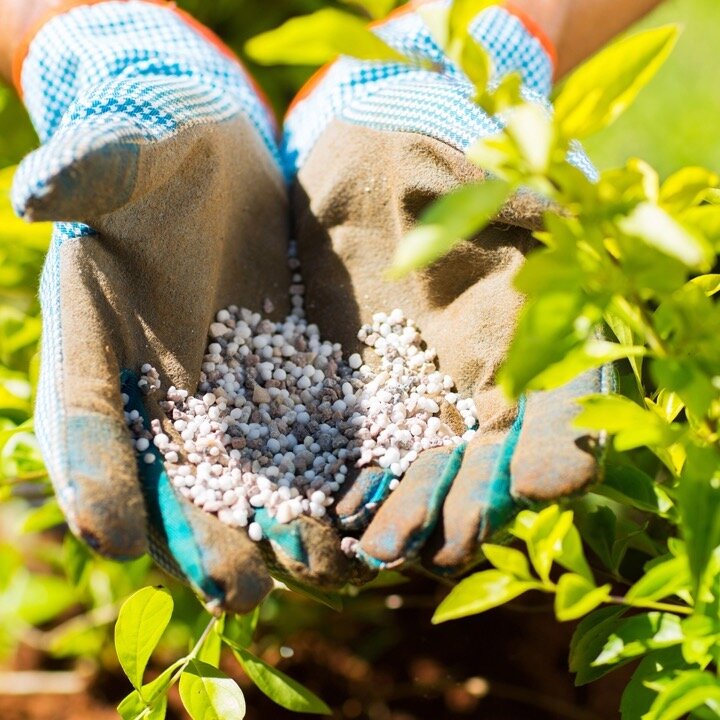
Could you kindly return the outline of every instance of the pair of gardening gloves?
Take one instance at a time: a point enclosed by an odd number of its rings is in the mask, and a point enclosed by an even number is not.
[[[243,613],[257,605],[272,587],[271,577],[325,589],[365,580],[377,569],[421,563],[435,573],[452,575],[476,561],[479,543],[501,531],[519,507],[575,493],[598,477],[592,441],[571,427],[576,397],[603,389],[603,372],[592,372],[553,392],[533,393],[510,405],[494,384],[523,302],[512,280],[534,242],[530,232],[540,226],[543,207],[526,194],[511,201],[492,226],[427,269],[398,282],[385,279],[398,242],[433,199],[485,175],[462,154],[477,138],[498,132],[502,124],[471,103],[472,85],[436,46],[417,12],[405,8],[375,30],[389,45],[433,62],[436,70],[397,63],[371,63],[342,58],[318,75],[290,109],[281,144],[268,109],[242,67],[211,33],[171,6],[149,0],[107,1],[80,6],[49,19],[32,39],[21,67],[19,85],[43,145],[20,165],[12,192],[15,209],[25,219],[57,222],[40,284],[44,324],[35,427],[59,501],[73,531],[99,553],[123,560],[150,551],[161,566],[188,582],[210,607]],[[351,472],[327,523],[305,516],[283,526],[258,510],[264,537],[259,544],[191,504],[172,487],[158,453],[153,463],[138,462],[125,421],[121,392],[130,398],[129,408],[169,425],[153,398],[141,399],[136,372],[147,361],[159,371],[163,387],[196,388],[210,324],[218,310],[232,304],[260,311],[270,299],[277,320],[289,311],[288,238],[296,237],[306,290],[306,312],[325,338],[342,342],[346,355],[360,350],[356,332],[374,313],[399,307],[418,324],[428,345],[436,348],[441,371],[454,377],[460,395],[474,399],[480,419],[476,438],[459,448],[424,451],[390,494],[391,475],[376,467]],[[550,90],[553,67],[548,52],[517,15],[494,7],[473,22],[473,34],[493,57],[497,76],[520,71],[527,97],[542,103]],[[358,536],[357,557],[350,559],[340,549],[343,535]]]

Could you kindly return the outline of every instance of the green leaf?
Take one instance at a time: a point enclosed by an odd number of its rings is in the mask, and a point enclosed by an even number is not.
[[[685,227],[659,206],[646,202],[637,205],[629,215],[619,221],[618,226],[627,235],[641,240],[649,246],[679,261],[689,268],[707,272],[712,266],[715,256],[712,246],[700,235]]]
[[[389,14],[396,4],[396,0],[341,0],[345,4],[355,6],[360,8],[366,12],[372,19],[378,20],[383,18]]]
[[[77,586],[81,583],[92,557],[86,545],[82,544],[72,533],[67,532],[63,541],[63,563],[69,580],[72,585]]]
[[[170,620],[173,608],[173,599],[164,588],[146,587],[133,594],[121,607],[115,629],[115,645],[120,664],[136,690],[141,687],[144,672],[148,661]]]
[[[522,580],[532,580],[527,558],[522,552],[514,548],[504,546],[485,543],[481,547],[482,552],[485,557],[496,569]]]
[[[198,659],[208,664],[215,666],[219,666],[222,652],[222,626],[224,623],[224,616],[214,625],[213,631],[208,634],[204,642],[197,655]]]
[[[556,120],[566,137],[581,139],[602,129],[616,120],[633,101],[641,90],[653,77],[668,57],[677,40],[679,29],[675,26],[666,26],[636,34],[614,43],[591,58],[569,77],[555,103]]]
[[[22,532],[27,533],[38,533],[56,527],[65,523],[65,518],[56,500],[52,497],[42,505],[29,512],[24,521],[22,527]]]
[[[584,556],[581,539],[573,523],[573,511],[561,512],[557,505],[552,505],[537,513],[523,512],[518,517],[511,532],[526,542],[531,561],[536,571],[545,584],[549,584],[549,574],[554,562],[584,577],[593,583],[593,576]]]
[[[542,584],[537,582],[519,581],[512,576],[498,570],[487,570],[470,576],[459,583],[442,602],[436,610],[432,619],[433,624],[481,613],[505,603],[532,589],[543,589]]]
[[[596,394],[578,400],[583,409],[573,422],[576,427],[597,430],[605,430],[615,435],[614,444],[617,450],[623,451],[646,445],[652,447],[665,447],[675,442],[676,434],[673,427],[657,415],[642,408],[627,398],[617,395]]]
[[[329,715],[333,712],[320,698],[299,683],[246,650],[235,648],[234,653],[248,676],[263,693],[280,706],[292,711],[313,714],[322,714]]]
[[[509,185],[499,180],[487,181],[467,184],[441,198],[422,214],[417,226],[402,239],[397,249],[390,273],[394,277],[401,277],[414,270],[424,268],[444,256],[457,244],[464,239],[473,237],[492,221],[510,195],[511,189]]]
[[[641,720],[652,704],[657,695],[656,691],[649,688],[646,684],[648,682],[652,683],[662,677],[671,677],[672,671],[684,665],[683,659],[677,648],[670,648],[665,650],[655,651],[643,658],[638,665],[623,693],[620,707],[622,720]]]
[[[653,703],[648,713],[644,716],[644,720],[676,720],[694,709],[707,705],[720,714],[720,679],[710,673],[696,670],[689,670],[681,673],[663,689]]]
[[[243,649],[247,647],[251,644],[260,614],[260,608],[258,607],[250,613],[243,615],[238,615],[226,616],[222,635],[223,639],[234,648]]]
[[[653,611],[623,619],[613,629],[601,651],[592,664],[596,666],[610,665],[642,655],[650,650],[668,647],[679,644],[684,640],[680,617],[674,614],[657,612]]]
[[[577,319],[582,315],[585,302],[584,297],[578,292],[557,290],[528,300],[520,316],[514,339],[508,351],[506,359],[498,374],[498,383],[509,396],[518,397],[536,377],[553,365],[561,361],[567,354],[584,341],[583,337],[578,335]]]
[[[449,33],[450,40],[458,38],[463,38],[468,35],[470,26],[473,20],[483,11],[492,6],[499,4],[498,0],[453,0],[450,7],[448,19]]]
[[[161,695],[153,702],[149,706],[145,703],[137,690],[135,690],[124,698],[117,707],[117,711],[123,720],[165,720],[167,709],[167,695]]]
[[[628,346],[592,338],[583,345],[568,352],[563,359],[547,368],[536,376],[528,385],[528,389],[535,390],[545,390],[559,387],[581,374],[589,370],[622,359],[644,357],[647,353],[647,349],[642,346]]]
[[[526,103],[514,109],[509,118],[506,131],[513,140],[525,164],[527,173],[538,175],[546,174],[550,161],[551,155],[556,143],[555,128],[550,117],[543,107],[537,104]]]
[[[601,651],[609,635],[621,622],[621,615],[625,612],[624,608],[604,607],[596,610],[582,620],[578,625],[573,635],[570,647],[569,666],[571,671],[576,673],[575,685],[581,686],[596,680],[612,670],[612,667],[598,667],[592,664],[595,659]]]
[[[582,576],[572,573],[565,573],[560,578],[557,585],[554,607],[557,619],[561,621],[573,620],[588,614],[609,597],[611,588],[609,584],[597,587]]]
[[[593,489],[594,493],[608,497],[622,504],[629,505],[643,511],[663,516],[667,514],[672,508],[672,502],[664,489],[649,476],[633,465],[621,465],[608,463],[605,470],[604,482]]]
[[[678,212],[684,210],[690,206],[700,203],[708,190],[716,186],[720,181],[720,177],[715,173],[701,167],[685,167],[668,177],[661,187],[659,199],[661,205],[670,212]]]
[[[325,8],[309,15],[292,18],[276,29],[256,36],[246,43],[245,51],[255,62],[265,65],[280,64],[321,65],[332,60],[340,54],[366,60],[407,62],[407,58],[389,46],[370,30],[362,19],[349,13],[333,8]]]
[[[193,658],[189,663],[186,669],[181,676],[179,686],[181,700],[192,720],[242,720],[246,713],[246,705],[243,693],[235,681],[217,668]]]
[[[695,598],[697,598],[705,576],[705,572],[713,552],[720,544],[720,456],[711,448],[701,448],[691,445],[687,450],[687,458],[681,477],[677,492],[683,533],[686,544],[689,565],[693,580]]]
[[[676,594],[682,590],[689,589],[690,583],[690,575],[686,556],[673,557],[668,556],[659,561],[654,561],[652,565],[645,568],[645,573],[627,592],[625,598],[628,603],[633,604],[657,600]]]

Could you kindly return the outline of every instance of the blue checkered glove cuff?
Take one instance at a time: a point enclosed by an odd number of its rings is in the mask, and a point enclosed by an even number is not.
[[[78,7],[49,20],[32,40],[21,71],[21,82],[25,103],[42,142],[81,119],[93,116],[97,121],[98,132],[114,133],[114,128],[103,126],[106,120],[122,114],[135,121],[138,135],[150,143],[192,125],[207,122],[221,122],[241,112],[250,118],[273,155],[277,157],[273,119],[240,64],[222,53],[171,8],[136,0],[121,2],[109,0],[98,4]],[[185,93],[179,97],[177,89],[184,86]]]

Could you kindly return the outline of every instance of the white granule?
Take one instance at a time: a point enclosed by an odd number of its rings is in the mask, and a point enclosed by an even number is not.
[[[435,350],[425,348],[418,327],[398,309],[373,316],[372,323],[359,329],[358,338],[375,352],[371,367],[356,353],[344,358],[340,344],[321,340],[318,327],[306,321],[303,306],[304,289],[297,259],[291,257],[290,264],[294,272],[290,292],[293,311],[281,322],[274,322],[247,309],[231,306],[218,312],[209,332],[210,337],[196,395],[171,386],[159,404],[172,422],[176,437],[169,437],[156,419],[147,431],[136,409],[125,413],[138,452],[148,464],[153,460],[150,443],[161,453],[169,478],[184,496],[229,525],[246,528],[253,541],[262,539],[262,528],[252,520],[256,509],[264,508],[279,522],[288,523],[302,514],[323,518],[352,467],[380,466],[399,479],[423,450],[440,446],[455,446],[473,437],[478,418],[472,399],[459,399],[452,378],[437,371]],[[454,405],[468,430],[459,437],[438,417],[443,404]],[[160,388],[158,371],[145,363],[138,385],[147,394]]]

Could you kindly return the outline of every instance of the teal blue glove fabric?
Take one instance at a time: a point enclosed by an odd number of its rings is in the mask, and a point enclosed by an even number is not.
[[[613,370],[609,365],[581,376],[558,390],[533,393],[520,399],[514,420],[507,430],[460,446],[455,451],[428,451],[413,464],[398,487],[380,508],[360,539],[358,555],[373,568],[399,567],[419,558],[428,570],[442,575],[451,575],[465,570],[477,560],[479,545],[497,536],[520,509],[534,506],[583,491],[589,483],[601,481],[603,442],[571,427],[580,408],[574,401],[588,394],[609,392],[614,382]]]
[[[137,462],[123,412],[121,389],[146,419],[167,420],[151,398],[142,403],[133,376],[146,361],[158,369],[163,385],[195,389],[207,340],[206,332],[217,311],[232,304],[259,309],[268,298],[281,316],[288,310],[286,190],[275,143],[273,121],[239,63],[169,7],[133,0],[78,7],[52,18],[34,38],[21,72],[24,98],[43,144],[20,165],[12,192],[15,209],[25,219],[57,221],[41,284],[43,318],[42,363],[36,410],[37,434],[58,498],[73,531],[98,552],[119,559],[132,558],[149,549],[162,566],[189,582],[210,606],[244,613],[256,606],[272,586],[269,566],[296,577],[310,576],[321,584],[342,584],[348,565],[330,528],[304,520],[290,534],[267,527],[265,541],[255,544],[244,530],[227,527],[180,496],[170,484],[157,452],[154,463]]]

